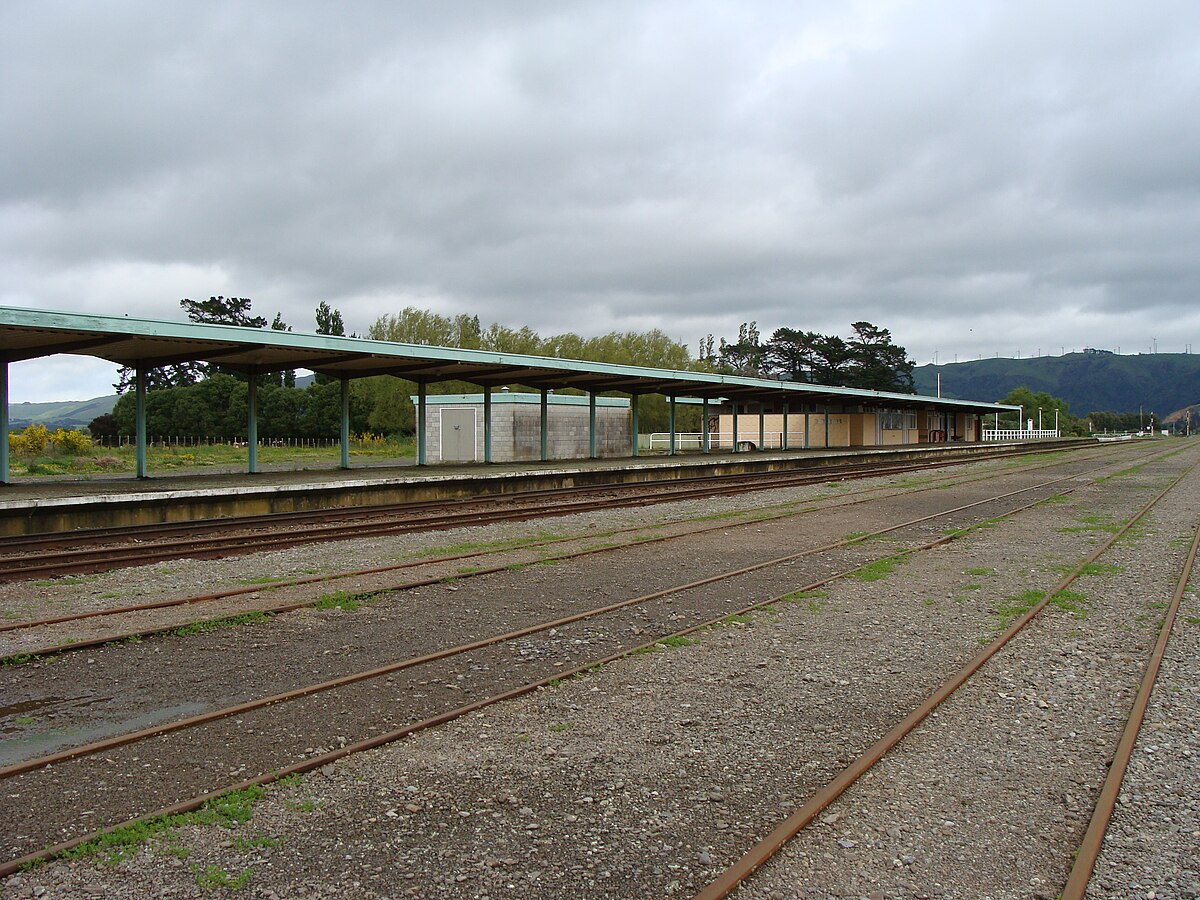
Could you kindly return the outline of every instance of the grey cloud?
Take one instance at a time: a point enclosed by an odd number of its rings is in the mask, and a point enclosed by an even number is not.
[[[1200,98],[1200,9],[1188,2],[1098,3],[740,4],[666,2],[375,4],[11,4],[0,10],[0,115],[14,138],[0,159],[0,301],[79,309],[117,299],[133,313],[175,318],[179,297],[221,293],[253,296],[259,308],[307,328],[318,299],[343,308],[355,330],[409,302],[547,330],[660,327],[692,343],[706,332],[732,335],[741,320],[835,331],[862,317],[883,324],[921,360],[956,336],[965,354],[992,352],[997,333],[1026,341],[1026,318],[1036,316],[1100,346],[1166,310],[1182,316],[1195,300],[1198,264],[1186,238],[1200,223],[1199,127],[1190,113]]]

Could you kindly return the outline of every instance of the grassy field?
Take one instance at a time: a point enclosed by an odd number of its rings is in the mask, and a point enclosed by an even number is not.
[[[87,454],[60,454],[48,452],[27,458],[13,456],[10,460],[10,475],[15,478],[49,476],[135,473],[136,451],[132,445],[119,448],[95,447]],[[147,467],[150,473],[198,469],[244,470],[248,461],[246,446],[212,445],[208,446],[150,446],[147,451]],[[341,459],[338,445],[323,447],[280,447],[260,445],[258,452],[259,468],[301,468],[311,466],[336,466]],[[402,458],[415,456],[414,440],[410,438],[400,440],[369,438],[365,441],[351,440],[350,460]]]

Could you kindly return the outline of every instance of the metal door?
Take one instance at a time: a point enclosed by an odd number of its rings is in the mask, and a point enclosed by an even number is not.
[[[442,461],[476,461],[476,410],[469,408],[442,408],[440,417],[441,425],[440,441]]]

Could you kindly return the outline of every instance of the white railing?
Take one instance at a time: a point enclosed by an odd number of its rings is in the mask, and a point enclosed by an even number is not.
[[[1029,440],[1056,438],[1060,436],[1058,429],[1029,430],[1011,429],[1007,430],[983,429],[982,441]]]
[[[738,444],[748,443],[759,449],[772,448],[783,448],[783,433],[768,431],[761,435],[759,430],[738,430]],[[703,450],[703,432],[687,433],[677,432],[675,436],[675,451]],[[651,433],[649,437],[649,450],[668,451],[671,447],[671,433]],[[708,434],[710,449],[729,448],[732,434],[713,431]],[[789,433],[789,445],[793,450],[803,446],[803,431],[797,433]]]

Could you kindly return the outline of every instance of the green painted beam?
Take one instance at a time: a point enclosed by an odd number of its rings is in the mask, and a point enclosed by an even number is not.
[[[350,452],[350,429],[349,425],[350,413],[350,381],[348,377],[343,376],[339,379],[340,383],[340,468],[345,470],[350,468],[349,456]]]
[[[7,358],[0,358],[0,484],[11,484],[9,435],[10,429],[9,400],[9,364]]]

